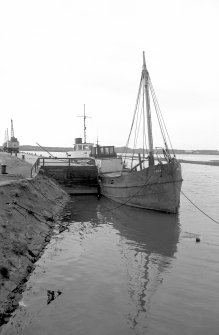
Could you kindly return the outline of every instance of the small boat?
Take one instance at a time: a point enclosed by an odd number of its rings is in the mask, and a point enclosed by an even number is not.
[[[100,193],[106,197],[122,205],[125,205],[164,212],[177,213],[180,203],[180,194],[182,181],[181,166],[177,160],[172,148],[170,150],[167,143],[170,142],[164,121],[159,107],[148,71],[146,67],[145,56],[143,51],[143,65],[138,93],[130,132],[126,146],[126,151],[122,153],[122,157],[109,157],[108,159],[100,156],[100,162],[98,166],[99,172],[99,179]],[[164,144],[164,148],[153,147],[152,120],[150,100],[153,100],[160,130]],[[137,138],[143,139],[141,154],[136,150]],[[133,133],[134,143],[132,153],[128,153],[127,149],[130,145],[130,141]],[[140,125],[143,133],[139,134],[140,130]],[[115,162],[115,169],[112,160]]]
[[[75,138],[75,142],[73,148],[73,150],[66,153],[68,158],[79,159],[85,159],[85,161],[90,158],[91,151],[93,147],[93,143],[87,143],[86,138],[86,118],[88,117],[85,112],[85,104],[84,106],[84,115],[79,117],[83,117],[84,125],[84,142],[83,142],[81,137],[79,138]]]
[[[38,158],[36,166],[41,168],[47,176],[54,179],[70,194],[98,194],[99,187],[97,178],[98,176],[98,170],[94,159],[90,155],[93,144],[86,141],[86,128],[85,121],[87,116],[85,114],[85,105],[84,107],[84,141],[82,141],[82,138],[76,138],[74,146],[72,151],[67,152],[67,157],[55,157],[47,151],[50,155],[50,157],[46,157]]]
[[[66,153],[68,158],[73,162],[82,164],[88,164],[95,165],[95,163],[94,159],[91,158],[91,151],[93,147],[93,144],[91,143],[84,142],[83,143],[82,138],[75,138],[75,143],[73,147],[73,150]]]

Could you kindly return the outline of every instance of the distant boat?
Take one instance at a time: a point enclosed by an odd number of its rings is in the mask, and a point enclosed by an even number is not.
[[[131,157],[127,153],[123,154],[123,160],[120,158],[111,157],[96,156],[96,162],[99,157],[99,184],[101,194],[110,199],[121,204],[141,208],[173,213],[176,213],[180,204],[180,194],[182,181],[181,166],[173,153],[169,149],[167,143],[167,138],[169,138],[155,94],[148,71],[146,67],[145,56],[143,52],[143,67],[132,124],[126,147],[128,147],[131,135],[134,131],[134,141],[136,145],[140,127],[141,125],[143,130],[141,136],[143,143],[143,156],[138,155],[138,163],[135,158]],[[154,103],[160,129],[164,144],[164,148],[154,149],[153,144],[151,108],[150,102],[151,96]],[[128,160],[129,162],[128,168],[124,165]],[[136,150],[132,151],[136,158]],[[148,142],[148,148],[145,147]]]
[[[67,157],[55,157],[47,151],[50,155],[50,157],[46,157],[38,158],[37,165],[43,169],[45,174],[49,177],[54,179],[70,194],[97,194],[99,189],[98,180],[97,181],[98,174],[98,170],[94,159],[90,155],[93,144],[86,141],[86,128],[85,121],[87,116],[85,114],[85,107],[84,110],[84,142],[81,137],[75,138],[75,142],[72,151],[67,152]]]
[[[73,148],[73,150],[66,153],[67,155],[67,157],[77,159],[84,159],[84,161],[89,160],[92,148],[93,148],[93,143],[87,143],[86,138],[86,118],[88,117],[85,112],[85,103],[84,106],[84,112],[83,116],[79,116],[79,117],[83,117],[84,129],[84,142],[81,137],[77,138],[75,138],[75,142]],[[93,163],[95,164],[94,160]]]
[[[85,141],[83,142],[82,138],[75,138],[75,142],[73,146],[73,150],[67,152],[67,157],[77,159],[90,159],[91,149],[93,148],[93,144],[92,143],[88,143]]]

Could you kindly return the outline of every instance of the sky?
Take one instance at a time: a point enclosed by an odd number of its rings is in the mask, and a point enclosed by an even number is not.
[[[122,146],[126,144],[131,125],[142,68],[142,52],[145,51],[147,66],[174,149],[214,149],[219,150],[219,45],[218,41],[219,23],[219,0],[209,0],[73,0],[0,0],[0,142],[4,142],[6,128],[10,129],[10,123],[13,118],[14,132],[21,145],[36,145],[36,142],[43,146],[71,147],[76,137],[83,137],[83,119],[84,103],[87,117],[87,141],[94,142],[98,140],[100,144]],[[162,147],[162,143],[156,143],[157,130],[155,125],[156,121],[152,116],[154,144]]]

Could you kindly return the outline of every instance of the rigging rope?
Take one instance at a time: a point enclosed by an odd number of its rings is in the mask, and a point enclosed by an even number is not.
[[[156,96],[152,86],[151,82],[149,82],[151,93],[155,109],[157,116],[158,121],[160,128],[164,143],[166,148],[167,148],[167,142],[165,134],[164,129],[161,118],[160,114],[160,110],[157,99],[156,100]]]
[[[143,123],[143,134],[142,132],[143,140],[143,157],[145,157],[145,153],[148,151],[147,144],[147,139],[146,135],[144,131],[146,119],[145,121],[145,99],[144,92],[143,79],[143,74],[142,74],[139,87],[136,103],[132,122],[131,128],[126,145],[126,150],[124,160],[125,162],[127,155],[127,149],[130,142],[132,131],[133,133],[133,140],[132,147],[133,145],[132,154],[132,162],[133,162],[135,151],[139,137],[141,122]]]
[[[154,90],[150,76],[149,77],[149,84],[152,96],[154,103],[157,107],[157,109],[156,110],[156,106],[155,109],[158,117],[158,115],[157,111],[159,112],[159,119],[160,119],[163,126],[162,127],[161,125],[162,131],[161,129],[162,133],[163,135],[163,127],[164,127],[165,130],[170,144],[170,146],[174,155],[175,155],[173,148],[168,131],[167,130],[167,129],[162,113],[160,108],[159,105],[158,101],[156,97],[155,90]],[[164,139],[165,137],[164,141],[166,144],[166,138],[164,133]]]
[[[142,190],[142,188],[148,185],[149,181],[150,180],[152,176],[154,176],[155,172],[158,169],[156,168],[160,168],[159,164],[158,164],[155,169],[153,174],[152,173],[149,177],[141,187],[134,193],[123,203],[111,209],[104,210],[107,212],[108,211],[114,211],[114,210],[119,208],[125,205],[135,196]]]
[[[127,142],[126,141],[125,155],[126,157],[127,151],[127,150],[129,142],[133,127],[136,113],[138,106],[139,102],[139,98],[141,89],[142,78],[143,78],[141,73],[140,85],[139,86],[136,102],[134,112],[132,123],[130,131]]]
[[[154,174],[153,174],[149,176],[149,177],[142,186],[138,189],[136,193],[134,193],[130,198],[129,196],[128,200],[121,204],[111,209],[104,210],[107,211],[113,211],[125,205],[135,196],[136,196],[143,187],[147,186],[149,181]],[[217,224],[219,224],[219,221],[216,220],[209,215],[193,202],[181,189],[181,192],[186,199],[197,209],[204,215]],[[159,165],[156,166],[159,167]],[[155,170],[154,173],[156,170],[155,168]]]

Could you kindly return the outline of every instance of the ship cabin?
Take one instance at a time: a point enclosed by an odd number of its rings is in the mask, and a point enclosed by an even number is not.
[[[117,154],[115,151],[115,147],[113,146],[101,146],[97,145],[97,146],[92,148],[91,153],[92,158],[94,158],[98,169],[99,176],[102,174],[112,173],[113,172],[117,174],[119,173],[120,174],[123,167],[122,158],[121,156],[117,156]]]
[[[93,146],[93,144],[89,143],[83,143],[79,144],[74,144],[73,151],[91,151],[91,150]]]
[[[113,158],[117,157],[117,155],[115,151],[115,147],[113,146],[103,146],[97,145],[97,146],[92,148],[91,151],[91,156],[95,158]]]
[[[68,157],[77,158],[86,158],[90,157],[91,151],[92,147],[93,149],[93,144],[91,143],[84,143],[82,142],[82,138],[76,138],[75,141],[73,148],[73,151],[69,151],[67,154]]]

